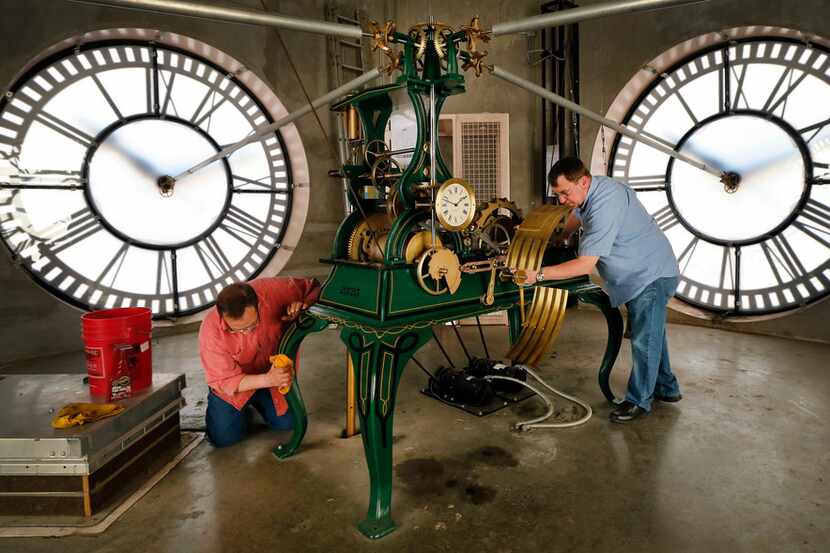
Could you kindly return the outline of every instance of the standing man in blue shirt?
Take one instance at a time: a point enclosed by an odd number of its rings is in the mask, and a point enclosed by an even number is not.
[[[561,204],[574,208],[565,226],[565,234],[569,235],[581,226],[583,230],[579,245],[577,258],[560,264],[544,267],[537,273],[527,274],[528,282],[569,278],[590,274],[595,266],[604,280],[612,306],[626,305],[628,309],[633,363],[625,399],[610,415],[611,422],[627,423],[649,412],[653,400],[676,402],[682,398],[677,380],[671,369],[666,337],[666,305],[676,290],[679,275],[678,264],[670,244],[629,186],[605,176],[592,176],[580,159],[573,157],[560,159],[551,169],[547,178]]]

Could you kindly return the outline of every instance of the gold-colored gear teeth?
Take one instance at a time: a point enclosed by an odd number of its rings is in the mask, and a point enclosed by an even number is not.
[[[362,219],[354,228],[349,237],[347,249],[347,257],[353,261],[366,261],[366,249],[372,241],[380,240],[382,235],[390,230],[391,226],[391,221],[387,213],[371,213],[366,219]],[[377,234],[373,239],[372,235],[373,233]]]
[[[348,258],[353,261],[358,261],[360,258],[363,230],[361,227],[366,223],[363,221],[354,228],[348,240],[347,253]]]
[[[499,198],[487,202],[483,204],[479,211],[479,214],[475,221],[476,228],[480,229],[487,225],[485,224],[489,218],[500,209],[504,209],[508,210],[520,219],[522,218],[522,213],[521,211],[514,202],[505,198]]]

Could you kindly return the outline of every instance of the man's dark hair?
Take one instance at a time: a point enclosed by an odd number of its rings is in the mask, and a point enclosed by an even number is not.
[[[573,182],[583,176],[591,176],[590,172],[584,164],[578,157],[563,157],[555,163],[551,168],[548,174],[548,182],[555,186],[556,181],[559,176],[564,176],[569,181]]]
[[[241,318],[247,306],[257,307],[258,303],[258,297],[253,287],[246,283],[235,283],[228,286],[221,291],[217,298],[216,305],[221,315],[226,315],[232,319],[237,319]]]

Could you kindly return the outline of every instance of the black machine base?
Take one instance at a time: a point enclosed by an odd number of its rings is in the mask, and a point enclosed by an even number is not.
[[[507,366],[492,360],[473,358],[469,366],[462,369],[440,367],[429,380],[426,388],[420,390],[424,395],[477,416],[485,416],[504,408],[512,404],[518,403],[535,395],[531,390],[517,383],[506,381],[485,379],[486,376],[503,376],[522,381],[526,381],[526,371],[520,366]]]

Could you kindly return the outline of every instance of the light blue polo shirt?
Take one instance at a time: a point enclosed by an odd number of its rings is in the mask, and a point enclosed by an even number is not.
[[[629,186],[605,176],[593,176],[586,199],[574,212],[581,222],[583,230],[578,249],[579,256],[598,256],[597,268],[606,285],[611,304],[616,307],[634,298],[647,286],[659,278],[679,276],[678,264],[670,243]]]

